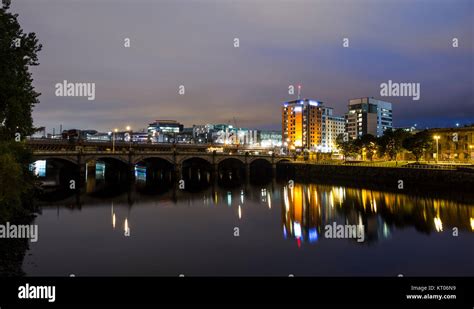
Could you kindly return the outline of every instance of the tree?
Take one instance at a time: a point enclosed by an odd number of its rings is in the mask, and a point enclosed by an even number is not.
[[[31,160],[31,153],[22,142],[16,142],[16,133],[20,134],[20,139],[34,132],[33,123],[31,114],[33,106],[38,103],[39,93],[35,92],[32,83],[32,78],[28,67],[38,65],[37,54],[41,49],[34,33],[24,33],[17,20],[18,15],[7,12],[10,5],[5,1],[0,8],[0,222],[27,214],[29,209],[32,205],[32,199],[34,184],[34,177],[29,170],[29,164]]]
[[[379,140],[378,142],[380,147],[380,153],[386,155],[392,160],[397,160],[397,155],[401,152],[403,148],[403,141],[412,135],[410,133],[402,129],[398,129],[394,130],[390,129],[387,129]]]
[[[343,155],[344,160],[346,160],[347,157],[350,156],[352,149],[351,141],[345,139],[343,132],[336,137],[336,145]]]
[[[374,136],[370,134],[364,134],[359,140],[357,144],[358,144],[361,149],[365,149],[368,158],[372,161],[374,156],[375,156],[377,149],[377,138]]]
[[[420,158],[424,155],[425,151],[432,148],[432,138],[430,134],[427,130],[424,130],[408,137],[403,141],[403,147],[410,151],[414,155],[417,162],[418,162]]]
[[[24,33],[17,20],[18,15],[6,11],[9,9],[9,4],[6,1],[0,9],[0,119],[0,140],[11,140],[15,137],[15,133],[19,133],[22,138],[34,133],[33,122],[31,114],[33,106],[39,102],[38,97],[40,94],[35,91],[32,85],[32,78],[28,67],[38,65],[37,53],[41,50],[42,45],[38,43],[35,33]]]

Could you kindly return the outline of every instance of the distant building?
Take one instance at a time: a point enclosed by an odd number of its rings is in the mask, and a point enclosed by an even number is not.
[[[215,126],[208,124],[204,125],[193,125],[192,129],[192,133],[193,139],[195,143],[208,143],[212,141],[212,132]]]
[[[373,98],[365,97],[366,98],[353,99],[349,100],[349,104],[348,106],[349,110],[346,116],[346,130],[349,138],[354,139],[358,138],[366,134],[371,134],[377,137],[381,136],[386,129],[393,128],[392,117],[392,103],[379,100]]]
[[[317,148],[318,151],[327,153],[332,152],[337,152],[336,140],[339,134],[344,134],[345,130],[345,118],[340,116],[333,115],[333,108],[328,107],[324,107],[322,114],[322,135],[321,144]]]
[[[217,144],[240,145],[259,145],[260,139],[260,132],[257,130],[252,130],[245,128],[237,128],[231,125],[223,124],[217,124],[213,126],[212,137],[212,142]]]
[[[299,150],[307,149],[312,150],[316,150],[317,146],[321,144],[322,140],[322,115],[323,111],[322,102],[309,99],[305,99],[301,100],[296,100],[284,103],[282,110],[282,137],[283,145],[290,149]]]
[[[433,135],[433,139],[438,136],[438,146],[439,160],[442,161],[474,162],[474,125],[469,126],[452,128],[443,128],[431,129],[427,130]],[[427,151],[425,159],[430,160],[436,159],[436,144],[434,141],[432,151]]]
[[[280,131],[266,131],[262,130],[260,133],[260,146],[265,147],[280,147],[282,144],[282,135]]]
[[[149,124],[148,129],[148,133],[151,142],[160,142],[164,143],[171,142],[175,142],[176,135],[183,131],[183,125],[175,120],[157,120],[154,122]]]
[[[97,132],[96,134],[90,135],[88,136],[87,140],[92,141],[111,141],[112,139],[112,132],[102,133],[104,132]]]
[[[193,128],[184,128],[182,131],[182,132],[174,134],[175,142],[178,143],[183,143],[187,144],[194,143],[193,134]]]

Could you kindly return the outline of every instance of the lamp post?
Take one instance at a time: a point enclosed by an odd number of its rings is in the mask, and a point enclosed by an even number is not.
[[[118,131],[118,129],[114,129],[112,137],[113,147],[113,148],[112,152],[115,153],[115,135]]]
[[[129,151],[131,151],[132,138],[131,127],[129,126],[127,126],[126,129],[129,135]]]
[[[436,141],[436,163],[438,163],[439,151],[439,146],[438,148],[439,144],[438,142],[440,138],[440,136],[439,135],[435,135],[434,138]]]

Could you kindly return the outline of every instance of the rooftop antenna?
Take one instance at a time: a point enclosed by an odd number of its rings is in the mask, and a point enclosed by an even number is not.
[[[298,100],[300,100],[301,86],[302,85],[298,85]]]

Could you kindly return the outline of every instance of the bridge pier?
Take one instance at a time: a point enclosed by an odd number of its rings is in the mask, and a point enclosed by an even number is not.
[[[129,182],[132,183],[135,181],[135,165],[133,163],[129,163],[128,166],[128,174]]]
[[[182,164],[175,164],[174,166],[175,182],[179,182],[183,178],[182,171]]]
[[[250,163],[246,162],[245,165],[245,184],[247,188],[250,183],[250,174],[251,170],[250,167]]]
[[[275,178],[276,178],[277,174],[277,164],[274,162],[272,162],[272,177]]]
[[[218,164],[214,163],[213,163],[211,167],[211,179],[212,181],[217,180],[219,175],[218,172]]]
[[[83,162],[83,159],[80,151],[77,156],[77,162],[78,174],[78,178],[76,181],[76,189],[79,189],[83,187],[86,182],[86,169],[87,167],[85,162]]]
[[[197,174],[208,178],[210,182],[225,179],[233,182],[242,181],[245,173],[245,182],[249,182],[251,173],[250,162],[261,159],[272,164],[272,175],[276,175],[276,162],[285,159],[291,162],[291,157],[286,157],[264,154],[252,155],[248,152],[244,153],[227,153],[207,152],[207,146],[193,145],[188,146],[182,145],[172,147],[166,144],[162,145],[135,145],[128,151],[118,151],[114,153],[110,152],[110,145],[103,143],[86,142],[81,147],[70,143],[44,140],[38,141],[28,141],[28,145],[33,151],[33,158],[38,160],[61,159],[76,164],[78,169],[73,172],[77,187],[84,187],[87,176],[95,174],[95,166],[90,164],[86,165],[86,162],[93,162],[97,160],[106,160],[111,167],[107,169],[108,179],[121,183],[125,181],[125,177],[131,181],[135,180],[135,163],[142,162],[155,158],[164,160],[174,165],[174,168],[163,168],[169,164],[161,162],[157,165],[159,170],[153,171],[153,179],[163,180],[179,183],[183,178],[183,168],[181,162],[195,158],[205,160],[212,165],[210,173],[202,173],[202,168]],[[191,179],[196,179],[195,165],[185,174]],[[244,166],[237,162],[228,162],[228,164],[221,164],[222,169],[219,169],[219,163],[231,158],[240,161]],[[118,166],[117,161],[125,164]]]

